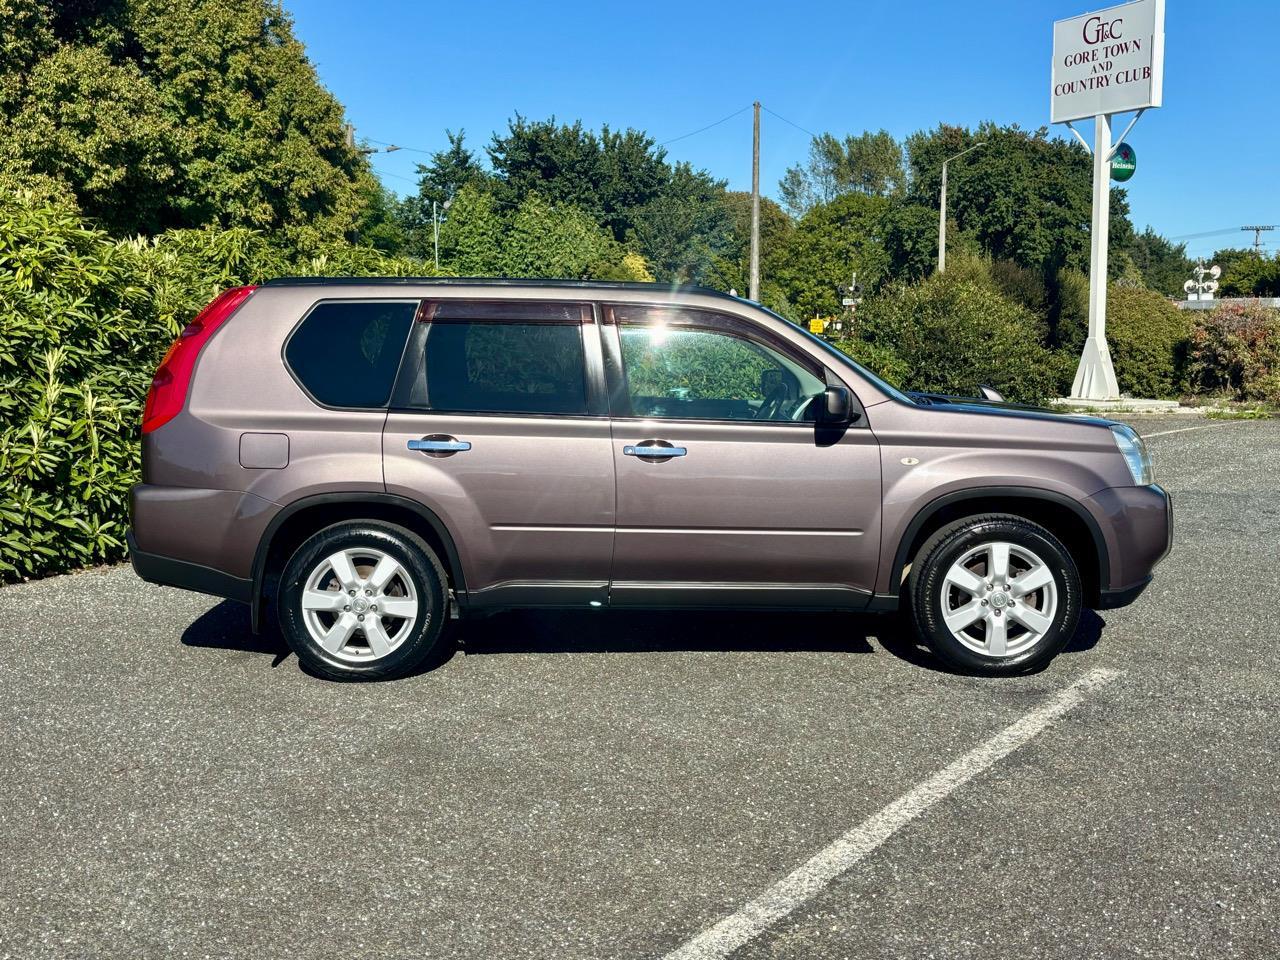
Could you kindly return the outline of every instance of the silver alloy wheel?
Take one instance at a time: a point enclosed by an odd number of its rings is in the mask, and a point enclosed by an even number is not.
[[[331,655],[349,662],[368,662],[380,659],[395,650],[411,633],[419,613],[418,594],[412,577],[403,565],[385,552],[375,548],[354,548],[340,551],[325,558],[315,567],[307,578],[300,602],[305,625],[312,640]]]
[[[1019,545],[998,541],[981,544],[967,551],[947,571],[941,589],[943,619],[954,638],[970,650],[985,657],[1002,658],[1017,655],[1035,646],[1053,626],[1058,608],[1057,583],[1051,569],[1032,551]]]

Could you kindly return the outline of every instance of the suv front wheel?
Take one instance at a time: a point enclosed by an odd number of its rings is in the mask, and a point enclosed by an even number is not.
[[[1042,667],[1064,647],[1075,633],[1081,611],[1081,583],[1079,571],[1067,548],[1044,527],[1014,515],[994,514],[961,519],[935,532],[916,553],[908,583],[914,621],[923,638],[944,661],[966,672],[996,675],[1024,672]]]
[[[431,548],[420,538],[403,528],[375,521],[353,521],[336,524],[319,531],[297,549],[285,567],[281,583],[279,618],[285,638],[302,663],[315,673],[336,680],[380,680],[402,676],[416,668],[439,646],[447,613],[447,583],[443,568]]]

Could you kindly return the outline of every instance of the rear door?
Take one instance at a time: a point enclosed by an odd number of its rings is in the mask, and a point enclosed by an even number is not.
[[[874,589],[879,553],[881,490],[879,447],[863,416],[846,429],[818,425],[815,417],[825,386],[836,378],[823,364],[764,328],[739,318],[709,312],[626,305],[604,306],[602,331],[613,413],[613,453],[617,479],[617,522],[611,592],[612,604],[737,605],[862,608]]]
[[[478,606],[605,603],[611,558],[615,501],[613,460],[599,345],[591,304],[566,302],[450,300],[424,302],[408,350],[382,440],[387,491],[415,499],[436,513],[451,531],[464,571],[469,605]]]

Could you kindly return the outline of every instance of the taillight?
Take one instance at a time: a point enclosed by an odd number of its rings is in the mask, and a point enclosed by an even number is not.
[[[190,382],[200,350],[216,330],[255,291],[254,285],[228,289],[220,294],[199,313],[182,331],[168,350],[156,371],[145,402],[142,424],[142,433],[151,432],[175,417],[184,407]]]

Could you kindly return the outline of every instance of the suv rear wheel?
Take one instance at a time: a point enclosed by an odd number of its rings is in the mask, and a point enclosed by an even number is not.
[[[423,540],[405,529],[375,521],[357,521],[335,524],[316,533],[296,550],[284,569],[279,605],[280,624],[290,646],[307,668],[332,680],[391,679],[413,671],[439,646],[447,612],[447,581],[439,559]]]
[[[915,558],[908,583],[914,621],[923,638],[943,660],[967,672],[996,675],[1028,671],[1043,666],[1065,646],[1076,630],[1081,610],[1081,583],[1078,568],[1065,546],[1045,528],[1018,516],[995,514],[965,518],[940,529],[923,544]]]

